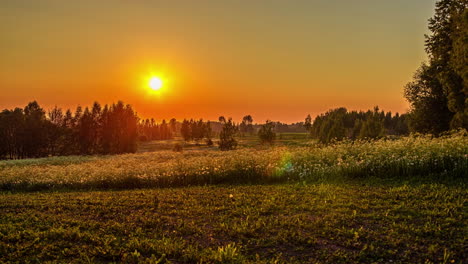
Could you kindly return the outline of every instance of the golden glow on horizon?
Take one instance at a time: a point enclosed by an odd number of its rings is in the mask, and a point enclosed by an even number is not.
[[[163,85],[163,82],[160,77],[154,76],[152,77],[151,77],[148,84],[150,88],[156,91],[157,90],[161,89]]]

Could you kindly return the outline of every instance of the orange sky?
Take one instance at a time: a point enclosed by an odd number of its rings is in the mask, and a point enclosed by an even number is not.
[[[360,0],[352,1],[324,0],[282,1],[278,0],[238,1],[143,1],[69,1],[49,0],[45,1],[5,0],[0,6],[0,109],[26,105],[30,100],[36,100],[46,109],[57,105],[63,108],[90,105],[96,100],[103,104],[122,100],[133,105],[140,116],[161,119],[201,118],[214,120],[220,115],[231,116],[238,120],[244,115],[251,114],[257,123],[269,119],[290,122],[302,121],[307,114],[315,115],[335,107],[344,106],[350,109],[365,110],[377,105],[384,110],[404,112],[409,108],[403,97],[403,87],[411,78],[413,73],[425,58],[423,36],[427,31],[427,20],[433,13],[435,0]],[[159,94],[150,93],[142,81],[150,72],[158,73],[168,80]]]

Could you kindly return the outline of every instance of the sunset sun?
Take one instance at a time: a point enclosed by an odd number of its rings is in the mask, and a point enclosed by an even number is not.
[[[163,84],[163,81],[158,77],[154,76],[150,78],[148,84],[149,87],[154,90],[158,90],[162,88]]]

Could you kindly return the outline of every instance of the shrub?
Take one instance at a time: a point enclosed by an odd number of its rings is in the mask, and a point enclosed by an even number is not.
[[[261,127],[258,133],[260,140],[263,144],[266,143],[273,144],[274,141],[276,137],[276,133],[272,130],[274,130],[274,125],[271,121],[267,120],[265,124],[261,126]]]

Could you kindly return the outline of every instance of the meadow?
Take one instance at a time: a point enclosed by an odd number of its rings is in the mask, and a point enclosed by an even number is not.
[[[151,142],[140,153],[110,156],[78,156],[0,161],[0,262],[103,263],[114,262],[137,263],[464,263],[466,254],[468,143],[467,133],[462,131],[441,137],[418,136],[372,141],[345,141],[323,146],[300,135],[282,135],[274,146],[261,146],[251,137],[242,138],[239,150],[221,152],[214,147],[187,145],[182,152],[175,152],[168,148],[179,141]],[[156,151],[156,144],[167,144],[167,148]]]
[[[319,182],[340,181],[352,179],[371,179],[427,180],[431,178],[443,180],[464,179],[468,170],[468,139],[464,131],[437,138],[426,136],[417,136],[391,140],[387,139],[376,141],[345,141],[323,146],[312,141],[300,140],[301,144],[292,145],[288,143],[276,146],[245,146],[233,151],[220,151],[212,147],[208,149],[204,147],[181,152],[169,150],[110,156],[76,156],[8,161],[0,161],[0,190],[11,191],[55,190],[66,189],[121,189],[155,187],[174,187],[213,184],[241,184],[291,182]]]

